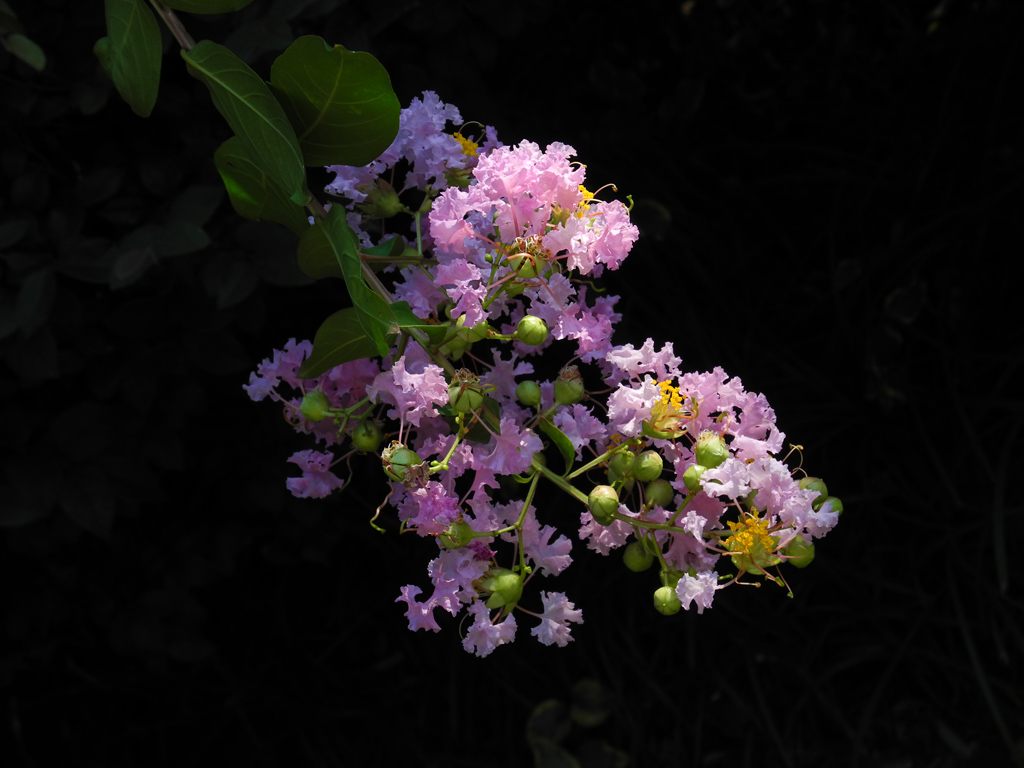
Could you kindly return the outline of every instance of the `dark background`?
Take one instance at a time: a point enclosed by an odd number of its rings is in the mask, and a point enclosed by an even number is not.
[[[119,101],[90,52],[103,27],[99,3],[11,3],[49,63],[37,74],[0,49],[0,254],[0,606],[0,765],[102,765],[356,765],[370,755],[409,766],[558,765],[571,752],[585,765],[1010,766],[1024,745],[1022,593],[1013,547],[1020,534],[1021,327],[1011,266],[1022,257],[1022,124],[1019,2],[726,2],[587,4],[476,2],[257,2],[237,15],[186,19],[192,34],[228,44],[265,76],[274,55],[302,33],[375,54],[390,72],[402,105],[429,88],[469,119],[495,125],[505,143],[563,141],[576,147],[591,189],[609,181],[634,198],[641,239],[623,269],[606,280],[625,315],[615,341],[672,340],[689,369],[723,368],[769,398],[790,441],[804,445],[805,464],[847,508],[810,569],[792,573],[795,600],[775,588],[726,590],[705,615],[658,616],[649,606],[653,580],[576,546],[574,567],[543,588],[565,590],[586,616],[567,649],[539,647],[522,621],[517,642],[481,660],[462,651],[455,621],[438,634],[410,633],[396,598],[400,584],[425,582],[432,543],[373,532],[366,523],[385,487],[368,457],[355,487],[324,502],[290,498],[286,458],[302,446],[269,402],[252,404],[240,389],[255,365],[292,336],[307,337],[343,301],[337,285],[304,285],[284,229],[240,220],[224,199],[210,156],[228,132],[201,86],[186,75],[168,35],[158,108],[144,121]],[[578,510],[559,503],[540,518],[573,527]]]

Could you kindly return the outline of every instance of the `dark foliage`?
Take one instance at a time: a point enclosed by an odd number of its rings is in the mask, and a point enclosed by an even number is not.
[[[805,462],[846,504],[842,524],[820,544],[814,566],[793,576],[795,600],[773,587],[726,590],[709,613],[665,618],[650,610],[650,580],[576,547],[576,563],[559,581],[587,618],[568,649],[542,648],[526,635],[482,661],[462,652],[454,625],[438,636],[410,633],[395,598],[400,584],[424,582],[430,543],[374,533],[366,523],[385,488],[371,457],[354,468],[360,482],[335,500],[293,500],[283,486],[298,441],[268,403],[252,404],[240,389],[257,362],[292,336],[307,337],[342,300],[335,285],[309,284],[295,267],[293,238],[279,226],[242,221],[227,205],[210,156],[228,132],[168,37],[158,107],[143,121],[119,101],[90,51],[103,32],[99,3],[10,2],[49,62],[38,74],[0,48],[0,444],[1,766],[21,766],[354,765],[529,765],[537,733],[564,733],[569,720],[552,700],[611,712],[599,728],[578,717],[565,739],[588,766],[613,765],[616,753],[635,766],[1007,766],[1024,753],[1022,587],[1011,545],[1023,532],[1016,484],[1024,409],[1016,386],[1024,340],[1012,297],[1012,263],[1022,256],[1021,4],[1007,0],[631,3],[610,14],[599,4],[257,1],[238,15],[188,20],[191,33],[226,43],[260,72],[298,34],[372,52],[389,70],[402,104],[429,88],[474,120],[496,125],[503,140],[572,143],[593,181],[610,181],[634,197],[642,238],[624,269],[608,281],[627,320],[617,341],[672,340],[690,368],[721,366],[770,399],[790,440],[805,445]],[[567,506],[542,513],[570,527],[578,511]],[[600,682],[603,694],[573,687],[586,678]]]

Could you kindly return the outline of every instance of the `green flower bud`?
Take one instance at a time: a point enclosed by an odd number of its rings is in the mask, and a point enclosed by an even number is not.
[[[681,602],[674,588],[667,586],[662,586],[655,591],[654,596],[654,605],[656,610],[660,613],[667,616],[673,615],[677,613],[681,610],[682,606]]]
[[[645,488],[645,497],[649,505],[667,508],[673,501],[675,492],[670,482],[664,478],[659,478],[648,483]]]
[[[456,334],[451,340],[440,346],[439,351],[445,356],[454,361],[459,360],[464,353],[470,349],[473,343]]]
[[[824,501],[828,494],[826,485],[821,478],[813,477],[802,477],[798,484],[799,488],[815,491],[819,494],[812,503],[812,507],[816,510],[820,507],[820,504],[815,505],[818,500]]]
[[[352,438],[354,446],[359,450],[365,452],[376,452],[383,437],[381,429],[377,423],[371,419],[365,419],[358,424],[352,431]]]
[[[438,536],[441,542],[447,549],[458,549],[464,547],[473,540],[475,531],[468,523],[461,519],[459,519]]]
[[[486,603],[486,607],[490,609],[503,608],[506,613],[512,609],[521,597],[524,581],[523,576],[510,570],[501,568],[493,568],[488,573],[488,577],[481,582],[482,589],[491,593]]]
[[[612,455],[609,460],[609,468],[611,473],[617,478],[629,475],[633,469],[636,457],[631,451],[624,451]]]
[[[540,385],[535,381],[528,380],[519,383],[516,388],[515,393],[518,400],[523,404],[529,406],[536,406],[540,404],[542,395]]]
[[[782,550],[782,554],[787,555],[787,562],[798,568],[803,568],[810,564],[813,560],[815,555],[815,547],[813,543],[806,543],[801,536],[798,536]]]
[[[595,486],[588,498],[588,507],[595,521],[602,526],[610,525],[614,521],[613,513],[618,512],[619,501],[618,494],[613,487],[605,485]]]
[[[683,472],[683,481],[686,488],[690,491],[694,491],[701,487],[700,478],[707,469],[706,466],[699,464],[692,464]]]
[[[843,504],[838,497],[830,496],[825,497],[819,496],[812,505],[812,508],[816,511],[820,509],[825,503],[831,503],[831,510],[839,515],[841,515],[843,511]]]
[[[718,434],[706,429],[698,438],[694,451],[697,463],[708,468],[715,468],[722,464],[730,455],[724,439]]]
[[[568,405],[580,402],[583,398],[585,391],[577,366],[570,365],[563,368],[554,382],[554,400],[557,405]]]
[[[461,369],[455,375],[448,389],[449,401],[452,407],[460,413],[469,413],[479,408],[483,402],[483,394],[479,387],[479,378],[467,369]]]
[[[410,468],[420,465],[422,461],[418,455],[404,445],[395,441],[389,447],[384,449],[381,455],[384,471],[390,478],[399,482],[404,482],[407,478]]]
[[[639,480],[643,482],[651,481],[659,477],[663,469],[663,458],[657,451],[649,450],[640,453],[636,460],[633,470],[634,476]]]
[[[632,571],[637,572],[641,572],[650,568],[654,561],[654,556],[644,546],[640,541],[634,541],[625,547],[623,556],[624,564]]]
[[[548,327],[543,319],[530,315],[526,315],[518,323],[515,336],[518,341],[529,346],[538,346],[544,343],[548,337],[549,333]]]
[[[326,395],[319,388],[308,392],[304,395],[300,405],[300,411],[305,418],[314,422],[319,422],[330,416],[330,404]]]

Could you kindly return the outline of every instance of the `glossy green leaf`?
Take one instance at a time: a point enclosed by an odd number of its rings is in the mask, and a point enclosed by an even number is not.
[[[566,467],[566,474],[571,471],[575,458],[575,449],[568,437],[550,421],[547,419],[543,418],[538,421],[538,426],[541,431],[551,439],[558,449],[565,461]]]
[[[270,86],[279,99],[296,130],[306,166],[321,166],[339,164],[359,166],[373,162],[391,143],[397,134],[400,106],[386,70],[372,55],[364,52],[351,52],[340,46],[330,46],[319,36],[304,36],[297,39],[272,65]]]
[[[279,186],[273,182],[258,164],[253,161],[238,138],[232,136],[218,148],[214,155],[214,161],[223,181],[233,207],[238,214],[250,220],[268,220],[284,225],[300,236],[309,228],[308,218],[304,208],[292,202]]]
[[[323,322],[315,334],[312,353],[302,364],[296,373],[298,378],[309,379],[316,378],[332,368],[346,362],[371,357],[377,354],[376,343],[363,332],[358,316],[359,312],[356,308],[350,307],[334,313]]]
[[[318,275],[306,269],[308,265],[322,266],[330,263],[331,258],[336,262],[358,314],[360,325],[367,336],[373,340],[380,355],[385,355],[390,347],[386,337],[399,332],[399,325],[394,313],[383,298],[368,287],[363,276],[357,238],[345,219],[346,209],[340,205],[332,208],[325,219],[318,221],[303,234],[299,242],[298,256],[300,267],[313,277],[338,275]]]
[[[118,92],[136,114],[146,118],[151,113],[157,98],[162,55],[162,43],[159,27],[156,19],[144,0],[105,0],[107,36],[98,40],[93,49],[103,68],[111,78]]]
[[[407,301],[398,301],[390,305],[393,312],[401,329],[410,329],[414,328],[423,331],[434,346],[439,346],[444,340],[450,329],[449,324],[440,325],[424,321],[413,313]]]
[[[174,10],[198,14],[217,14],[236,11],[249,5],[254,0],[163,0],[163,4]]]
[[[296,204],[305,205],[309,198],[305,182],[305,172],[297,138],[281,106],[271,93],[265,82],[248,66],[224,46],[205,40],[199,42],[190,52],[182,51],[190,72],[207,86],[215,106],[231,127],[247,154],[282,191]]]

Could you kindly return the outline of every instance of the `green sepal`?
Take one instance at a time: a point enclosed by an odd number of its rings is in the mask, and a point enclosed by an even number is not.
[[[542,432],[549,437],[556,446],[564,459],[566,466],[565,474],[568,474],[572,469],[575,459],[575,449],[569,438],[548,419],[543,418],[539,420],[537,425]]]
[[[314,379],[336,366],[349,361],[372,357],[377,353],[376,345],[363,331],[358,318],[358,312],[353,306],[334,313],[324,320],[315,334],[312,352],[295,373],[298,379]]]
[[[207,86],[214,104],[241,142],[247,153],[282,190],[292,202],[303,206],[311,199],[306,186],[305,171],[297,137],[284,111],[264,81],[247,65],[226,47],[203,39],[190,51],[180,52],[188,65],[188,72]]]
[[[486,417],[484,410],[491,415],[492,430],[500,433],[495,425],[500,423],[501,405],[493,398],[484,394],[483,403],[484,408],[477,413],[482,418]],[[478,419],[472,426],[463,438],[468,441],[484,444],[488,443],[492,438],[491,434]],[[454,433],[457,428],[456,419],[457,413],[449,403],[437,409]]]
[[[363,166],[375,160],[393,142],[398,130],[400,106],[386,70],[372,55],[364,52],[350,52],[340,45],[331,47],[320,37],[310,35],[298,38],[274,62],[271,69],[270,87],[278,98],[295,129],[306,166],[324,166],[337,164]]]
[[[107,35],[96,42],[93,49],[102,67],[111,79],[119,94],[138,116],[147,117],[151,114],[158,94],[162,55],[162,42],[159,26],[153,13],[144,0],[105,0]]]
[[[268,220],[284,225],[300,237],[310,226],[305,209],[293,202],[250,156],[236,135],[221,144],[214,154],[214,163],[222,179],[232,205],[238,214],[250,220]]]

